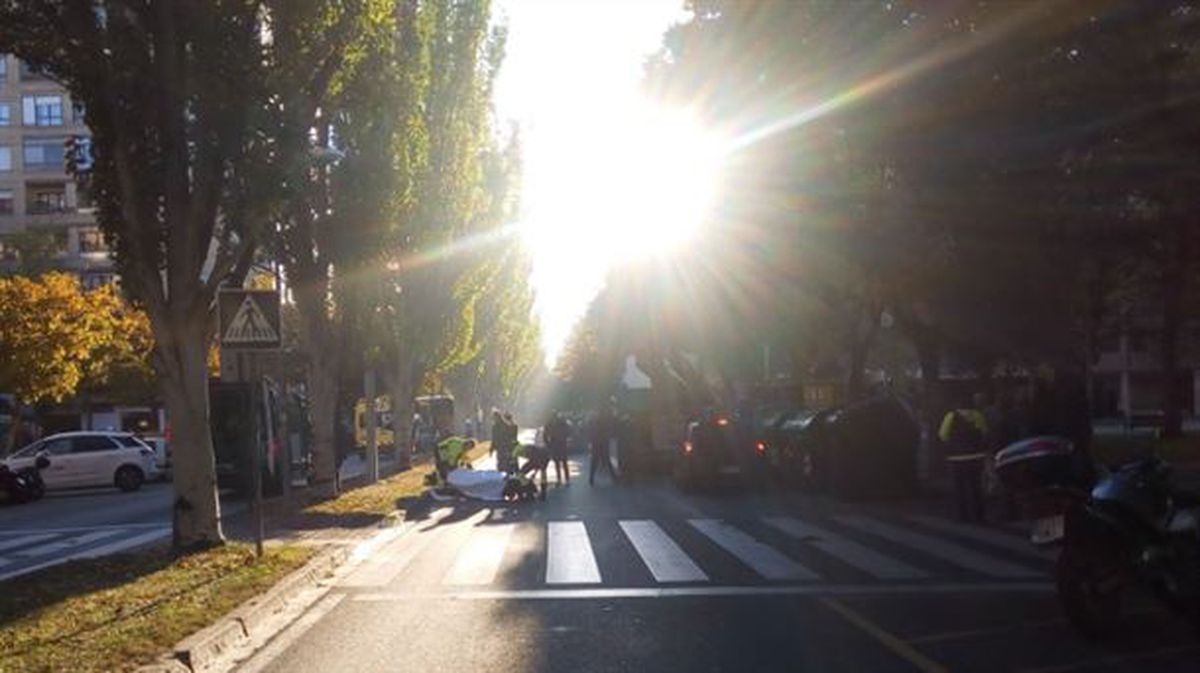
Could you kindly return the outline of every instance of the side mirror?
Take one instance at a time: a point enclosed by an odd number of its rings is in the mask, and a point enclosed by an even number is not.
[[[45,455],[43,454],[38,456],[35,461],[35,467],[39,470],[43,470],[49,467],[51,463],[50,459]]]

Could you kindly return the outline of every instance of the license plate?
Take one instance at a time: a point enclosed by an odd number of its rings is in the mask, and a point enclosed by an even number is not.
[[[729,466],[724,466],[719,469],[720,474],[730,475],[735,474],[740,474],[741,470],[740,466],[731,465]]]
[[[1038,519],[1034,521],[1030,536],[1033,543],[1039,545],[1052,543],[1062,539],[1064,536],[1064,515],[1057,515]]]

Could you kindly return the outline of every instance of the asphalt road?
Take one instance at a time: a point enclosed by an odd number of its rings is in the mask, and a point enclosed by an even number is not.
[[[668,483],[610,484],[606,478],[592,489],[578,473],[568,487],[553,487],[547,502],[502,507],[463,503],[436,506],[343,577],[318,602],[239,669],[245,673],[256,671],[723,671],[1021,671],[1032,673],[1099,671],[1194,671],[1200,648],[1189,629],[1158,612],[1141,615],[1127,636],[1104,645],[1082,641],[1063,623],[1048,576],[1051,560],[1029,547],[1015,530],[958,526],[921,503],[848,505],[796,496],[681,496]]]
[[[0,581],[74,558],[97,556],[114,553],[162,540],[170,535],[172,491],[171,483],[147,483],[137,492],[125,493],[113,488],[81,489],[48,492],[42,500],[30,504],[0,507]],[[227,514],[232,511],[234,504],[222,502]]]

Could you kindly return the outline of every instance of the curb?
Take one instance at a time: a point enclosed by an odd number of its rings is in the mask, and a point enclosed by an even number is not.
[[[229,654],[248,643],[259,632],[266,621],[280,611],[301,592],[314,586],[329,575],[348,558],[350,551],[347,547],[335,547],[321,552],[302,567],[294,571],[264,593],[252,598],[221,618],[215,623],[179,641],[169,654],[164,655],[154,662],[136,669],[140,673],[196,673],[217,668]]]

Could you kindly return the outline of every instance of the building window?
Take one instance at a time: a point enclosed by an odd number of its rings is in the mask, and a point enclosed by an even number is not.
[[[31,215],[61,213],[67,212],[66,190],[64,185],[29,185],[28,190],[28,201],[27,214]]]
[[[72,118],[74,123],[81,125],[86,124],[86,106],[81,102],[73,99],[72,104]]]
[[[11,105],[7,103],[0,103],[0,126],[7,126],[11,125]]]
[[[102,253],[110,251],[108,245],[99,229],[81,229],[79,232],[79,239],[80,253]]]
[[[25,168],[30,170],[45,169],[64,170],[64,150],[65,138],[28,138],[24,141],[23,154]]]
[[[0,84],[4,84],[7,80],[8,70],[8,59],[7,54],[0,53]]]
[[[14,207],[14,192],[10,189],[0,189],[0,215],[12,215]]]
[[[63,113],[63,100],[61,95],[46,95],[42,96],[25,96],[23,100],[24,124],[28,126],[50,127],[55,126],[62,126],[64,122]]]
[[[10,146],[0,146],[0,172],[12,171],[12,151]]]

